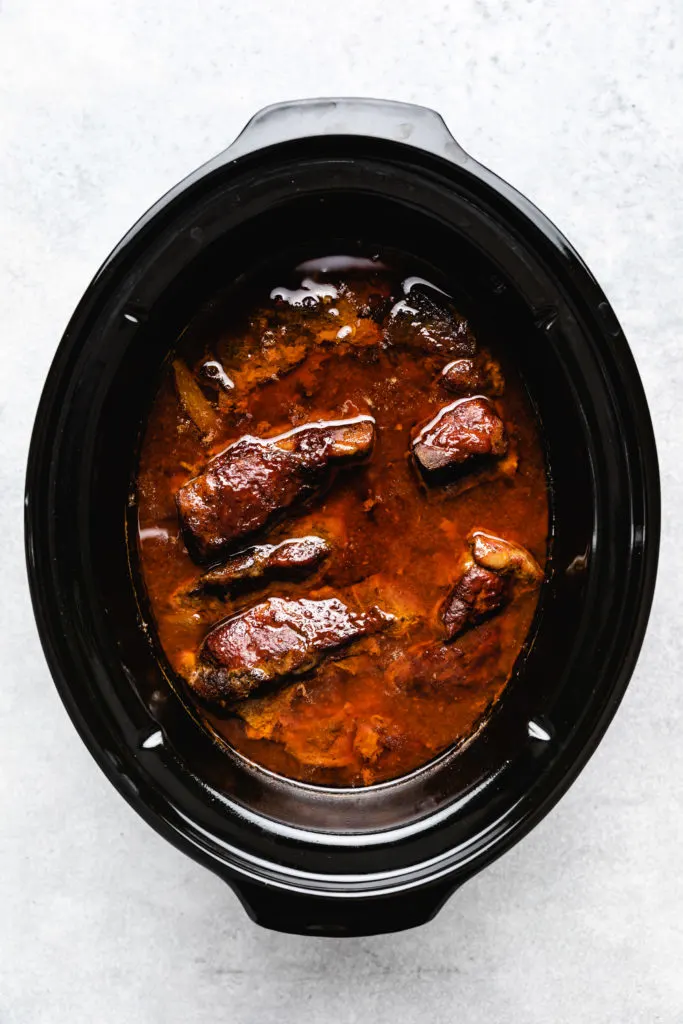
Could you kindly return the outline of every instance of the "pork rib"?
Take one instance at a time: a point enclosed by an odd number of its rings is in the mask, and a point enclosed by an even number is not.
[[[249,581],[300,578],[313,571],[331,551],[330,543],[316,535],[284,540],[278,544],[257,545],[237,552],[222,565],[205,572],[198,581],[198,589],[232,590]]]
[[[416,430],[411,444],[414,456],[422,470],[428,473],[444,471],[485,456],[500,456],[506,453],[508,445],[504,424],[489,400],[482,395],[460,399],[441,409],[433,419]]]
[[[441,608],[441,617],[446,633],[446,639],[451,640],[469,628],[478,624],[499,610],[515,594],[539,585],[543,577],[543,571],[530,553],[521,545],[475,528],[468,536],[468,544],[471,554],[467,555],[462,565],[461,575],[447,596]]]
[[[443,605],[441,614],[447,640],[451,640],[469,628],[478,624],[494,613],[507,601],[510,591],[509,581],[496,573],[475,564],[471,564],[452,588]]]
[[[308,424],[273,438],[244,436],[211,460],[204,471],[181,487],[175,498],[187,547],[196,561],[205,562],[219,557],[239,541],[263,527],[294,504],[310,496],[325,484],[331,466],[357,462],[369,456],[375,440],[375,422],[370,416],[360,416],[352,419]]]
[[[194,692],[205,701],[227,705],[244,699],[263,688],[283,683],[316,667],[324,657],[358,640],[387,628],[395,618],[375,606],[363,613],[354,612],[338,598],[322,600],[291,600],[273,597],[220,623],[209,632],[200,649],[196,669],[189,681]]]

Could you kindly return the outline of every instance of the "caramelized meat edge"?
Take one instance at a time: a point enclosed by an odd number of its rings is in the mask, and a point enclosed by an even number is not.
[[[482,567],[500,573],[514,576],[519,582],[531,585],[537,585],[543,578],[543,572],[539,565],[527,549],[520,545],[482,530],[472,530],[468,537],[468,543],[475,562]]]

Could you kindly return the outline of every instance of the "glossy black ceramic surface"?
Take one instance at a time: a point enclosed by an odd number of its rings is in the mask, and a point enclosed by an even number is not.
[[[169,193],[129,232],[98,273],[78,307],[59,346],[38,411],[28,465],[26,519],[28,569],[38,627],[55,683],[84,742],[120,792],[156,830],[232,884],[253,918],[269,927],[322,934],[363,934],[406,928],[429,919],[453,890],[519,839],[554,805],[594,750],[618,705],[634,667],[646,625],[655,579],[659,531],[659,486],[656,454],[648,410],[635,365],[615,315],[587,268],[556,228],[532,204],[461,151],[437,115],[423,108],[361,100],[319,100],[270,108],[256,116],[233,146]],[[492,331],[511,345],[539,416],[546,443],[552,507],[550,559],[534,629],[500,706],[476,741],[403,779],[362,790],[331,790],[283,780],[217,748],[180,702],[158,660],[127,532],[135,527],[134,479],[140,432],[168,346],[220,284],[254,268],[265,254],[350,252],[391,246],[430,266],[433,279],[457,283],[479,331]]]

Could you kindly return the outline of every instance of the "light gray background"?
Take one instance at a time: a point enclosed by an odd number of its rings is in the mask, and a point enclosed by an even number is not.
[[[680,396],[683,379],[682,0],[554,1],[516,0],[349,0],[291,5],[260,0],[184,2],[167,0],[0,0],[0,489],[2,681],[0,704],[0,1024],[271,1022],[513,1022],[683,1022],[683,748],[680,685],[683,486]],[[463,889],[431,924],[415,932],[359,940],[296,938],[261,931],[249,922],[229,889],[158,838],[117,795],[81,745],[58,699],[41,655],[25,585],[22,540],[22,488],[27,443],[42,383],[67,319],[101,260],[140,213],[175,182],[229,142],[256,108],[279,99],[322,94],[362,94],[417,101],[439,109],[464,147],[532,198],[567,232],[603,284],[633,345],[653,411],[663,472],[664,524],[662,568],[649,635],[628,695],[599,751],[560,806],[517,848]]]

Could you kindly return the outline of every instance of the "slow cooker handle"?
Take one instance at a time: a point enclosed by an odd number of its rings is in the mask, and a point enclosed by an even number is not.
[[[458,887],[452,882],[439,882],[426,887],[382,896],[366,897],[313,896],[240,880],[230,883],[251,919],[260,926],[283,932],[323,936],[359,936],[388,933],[407,929],[424,924],[432,919]]]
[[[295,101],[272,105],[262,109],[254,115],[231,146],[213,160],[210,165],[220,166],[260,149],[298,139],[330,135],[348,135],[378,138],[413,146],[461,165],[469,161],[469,157],[453,137],[440,114],[429,108],[408,103],[360,98],[331,98]]]

